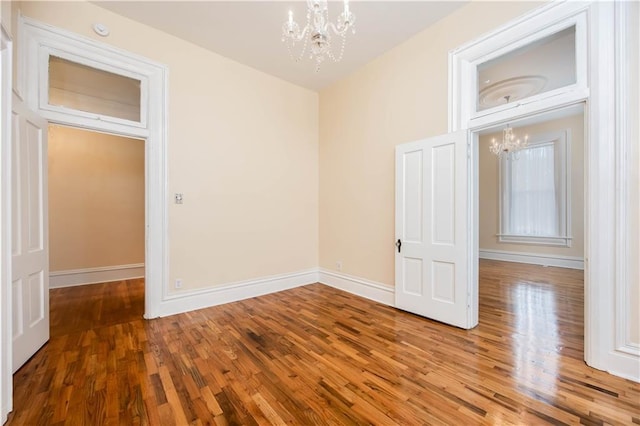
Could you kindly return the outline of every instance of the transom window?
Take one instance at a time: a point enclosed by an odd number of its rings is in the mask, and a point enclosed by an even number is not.
[[[571,243],[569,216],[570,193],[567,183],[570,172],[570,163],[569,146],[570,130],[561,131],[533,137],[527,147],[520,150],[514,158],[503,157],[500,161],[500,197],[501,201],[499,242],[505,242],[554,245],[570,247]]]
[[[56,56],[50,55],[48,67],[49,71],[49,87],[48,100],[50,105],[113,117],[136,122],[140,122],[141,116],[141,84],[140,80],[94,68]]]
[[[514,102],[534,96],[538,94],[574,85],[577,81],[576,68],[576,26],[572,26],[530,43],[477,66],[477,79],[478,89],[476,110],[481,111]]]

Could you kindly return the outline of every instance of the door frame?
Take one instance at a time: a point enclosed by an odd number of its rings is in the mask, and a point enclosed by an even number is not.
[[[167,250],[168,232],[166,152],[168,102],[167,98],[168,70],[166,66],[134,54],[40,22],[20,15],[18,21],[19,36],[17,94],[24,99],[28,107],[53,123],[89,130],[106,132],[122,136],[145,139],[145,305],[144,318],[149,319],[158,317],[166,289],[168,266]],[[48,58],[50,53],[61,54],[78,62],[96,68],[138,78],[142,83],[140,124],[89,113],[46,105],[46,97],[41,95],[48,83]]]
[[[11,321],[12,317],[11,304],[11,266],[12,262],[11,237],[11,127],[12,65],[13,43],[11,37],[3,25],[0,25],[0,129],[1,133],[0,146],[0,177],[2,183],[0,189],[0,328],[0,424],[5,424],[8,414],[12,409],[12,392],[13,388],[12,373],[12,330]]]
[[[168,233],[167,176],[166,153],[167,149],[168,73],[167,67],[142,57],[20,15],[17,27],[20,43],[17,53],[17,81],[13,93],[31,109],[50,121],[69,126],[145,139],[145,319],[160,317],[161,304],[167,293],[168,259]],[[95,117],[44,111],[38,106],[39,75],[44,71],[40,59],[41,47],[53,44],[58,47],[72,52],[76,57],[92,59],[102,63],[123,67],[148,79],[147,120],[145,127],[124,125]],[[13,408],[12,339],[11,252],[11,215],[12,209],[11,184],[11,105],[13,58],[13,41],[5,28],[1,25],[0,80],[2,94],[0,105],[1,142],[0,153],[0,173],[2,180],[0,191],[0,235],[2,240],[0,262],[0,423],[4,423]]]
[[[622,2],[603,3],[595,1],[554,3],[547,4],[451,52],[449,56],[449,132],[466,128],[474,134],[473,141],[477,141],[477,133],[507,120],[512,121],[585,101],[585,343],[584,352],[587,365],[640,382],[638,366],[640,351],[631,341],[624,328],[630,307],[623,295],[632,284],[628,276],[619,269],[623,267],[628,229],[623,226],[629,206],[624,203],[624,177],[628,175],[628,164],[621,155],[631,143],[631,123],[629,110],[634,96],[630,96],[631,80],[625,73],[627,52],[621,49],[629,49],[626,32],[631,20],[631,6]],[[494,57],[527,43],[532,37],[539,38],[550,28],[570,19],[583,23],[585,46],[578,46],[577,61],[587,68],[577,74],[588,77],[567,90],[539,96],[495,110],[492,114],[474,115],[476,96],[476,65],[488,59],[487,55]],[[470,261],[473,284],[478,288],[477,260],[478,250],[477,186],[470,182],[469,206],[474,206],[475,213],[469,215]],[[478,179],[477,142],[470,145],[469,178]],[[478,298],[471,305],[478,310]]]

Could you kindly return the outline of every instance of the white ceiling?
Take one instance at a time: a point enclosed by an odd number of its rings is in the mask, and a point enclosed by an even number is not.
[[[349,34],[343,60],[339,63],[325,62],[316,74],[314,62],[306,59],[297,64],[289,55],[286,46],[281,40],[281,26],[287,18],[288,11],[292,10],[298,23],[304,25],[306,18],[306,2],[300,1],[95,1],[99,6],[191,42],[207,49],[254,68],[312,90],[319,90],[343,78],[365,64],[426,28],[463,5],[467,1],[350,1],[350,9],[356,16],[356,35]],[[330,20],[334,20],[342,8],[342,1],[331,1],[329,7]],[[110,28],[113,33],[118,28]]]

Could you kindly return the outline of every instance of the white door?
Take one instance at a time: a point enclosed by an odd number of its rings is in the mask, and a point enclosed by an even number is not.
[[[12,129],[12,289],[13,372],[22,366],[49,338],[49,282],[48,251],[47,176],[47,121],[26,108],[15,96],[13,102]]]
[[[396,216],[395,295],[396,307],[423,316],[468,330],[478,324],[472,308],[470,262],[470,240],[467,227],[469,198],[467,139],[467,130],[396,146]]]

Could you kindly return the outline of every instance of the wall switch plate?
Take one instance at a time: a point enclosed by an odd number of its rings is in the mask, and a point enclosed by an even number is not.
[[[175,204],[183,204],[183,194],[181,193],[176,193],[174,198],[175,200]]]

